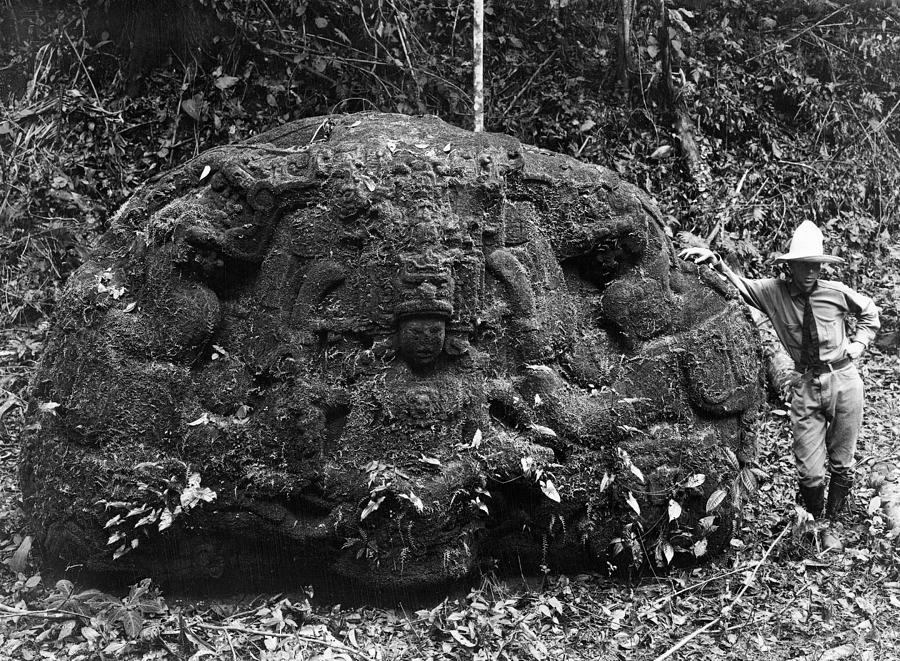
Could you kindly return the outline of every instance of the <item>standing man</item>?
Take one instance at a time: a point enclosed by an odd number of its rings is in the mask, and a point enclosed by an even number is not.
[[[700,263],[708,262],[737,288],[746,302],[768,315],[780,340],[795,363],[795,370],[790,379],[792,394],[790,414],[793,432],[793,447],[799,479],[801,501],[817,521],[825,515],[834,522],[843,507],[852,486],[855,448],[862,419],[864,393],[862,380],[853,361],[862,355],[880,327],[878,309],[872,300],[839,282],[819,279],[823,263],[844,263],[842,258],[824,254],[822,233],[814,223],[805,220],[794,232],[788,252],[777,258],[775,262],[786,262],[790,268],[790,279],[747,279],[735,274],[718,255],[705,248],[688,248],[679,254]],[[833,529],[826,529],[822,539],[825,549],[840,549],[844,546]],[[856,315],[857,323],[852,337],[848,337],[845,321],[848,315]],[[829,467],[831,472],[826,503],[826,472]]]

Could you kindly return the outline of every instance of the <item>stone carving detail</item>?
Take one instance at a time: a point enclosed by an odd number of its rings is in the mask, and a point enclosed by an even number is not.
[[[20,480],[46,559],[98,573],[149,574],[161,580],[248,581],[323,573],[377,589],[454,581],[495,562],[516,567],[628,564],[631,535],[641,534],[648,549],[661,540],[690,542],[710,533],[698,522],[711,492],[729,487],[741,464],[754,458],[753,424],[761,395],[760,361],[750,322],[713,276],[676,259],[651,200],[607,170],[528,146],[506,136],[468,133],[433,118],[365,114],[303,120],[243,144],[214,149],[143,189],[120,210],[98,253],[68,283],[34,387],[35,400],[60,404],[51,414],[38,412],[23,452]],[[730,503],[718,509],[712,546],[728,535]],[[685,515],[673,524],[664,516],[670,498],[681,502]],[[630,493],[640,505],[641,518],[626,504]],[[696,473],[705,475],[702,485],[686,486]]]

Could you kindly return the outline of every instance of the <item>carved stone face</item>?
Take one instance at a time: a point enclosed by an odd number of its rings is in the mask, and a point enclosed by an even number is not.
[[[433,119],[362,113],[353,117],[305,120],[245,144],[216,148],[141,192],[118,213],[99,253],[70,279],[36,382],[38,400],[60,404],[34,427],[23,451],[22,489],[48,558],[95,571],[182,581],[215,574],[223,582],[268,573],[284,585],[287,572],[308,566],[374,589],[458,580],[493,561],[562,567],[588,555],[599,563],[624,561],[609,548],[613,539],[631,540],[631,549],[687,540],[684,553],[709,532],[705,505],[713,492],[737,483],[738,464],[754,457],[753,416],[760,397],[758,355],[741,309],[693,266],[676,261],[651,200],[611,172],[496,135],[469,133]],[[726,503],[714,515],[720,543],[730,539]],[[213,573],[193,551],[199,538],[218,563]],[[670,498],[683,506],[676,524],[662,526]],[[182,492],[198,496],[189,511],[172,517]],[[634,539],[636,501],[650,538]],[[121,558],[105,541],[121,531]],[[133,510],[149,518],[136,531]],[[102,502],[125,503],[120,513]],[[103,529],[116,513],[122,522]]]
[[[445,338],[446,323],[443,318],[432,316],[423,316],[421,317],[405,317],[400,320],[398,326],[398,343],[400,355],[412,365],[423,367],[433,364],[440,355],[443,349]]]

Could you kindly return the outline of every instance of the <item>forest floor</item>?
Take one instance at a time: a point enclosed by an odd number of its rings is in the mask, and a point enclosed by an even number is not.
[[[539,577],[536,581],[485,579],[466,595],[438,598],[428,607],[375,608],[322,603],[301,593],[244,596],[227,600],[188,601],[163,595],[146,581],[132,587],[130,594],[111,595],[65,581],[45,580],[31,550],[17,483],[18,434],[23,424],[22,388],[40,352],[45,325],[3,329],[0,362],[0,592],[0,659],[218,659],[298,660],[303,659],[588,659],[746,659],[827,661],[900,659],[900,549],[867,478],[874,463],[900,460],[900,356],[895,350],[868,353],[861,368],[867,385],[867,412],[858,454],[857,483],[850,513],[845,516],[845,551],[825,552],[806,534],[793,503],[795,487],[786,411],[769,409],[760,439],[760,464],[772,477],[745,508],[728,553],[696,568],[648,576],[631,584],[596,574]],[[873,294],[882,305],[893,300],[893,282]]]

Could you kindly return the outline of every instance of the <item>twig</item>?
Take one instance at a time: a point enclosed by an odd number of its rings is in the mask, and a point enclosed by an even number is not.
[[[169,165],[171,168],[174,153],[177,134],[180,118],[182,110],[181,106],[182,102],[183,91],[186,87],[189,75],[189,70],[187,66],[185,66],[185,73],[178,100],[178,104],[175,110],[175,116],[173,124],[173,129],[172,138],[170,139],[169,154]],[[199,116],[199,108],[198,111]]]
[[[313,144],[316,140],[318,136],[320,131],[324,128],[328,127],[330,123],[330,119],[326,117],[318,126],[310,139],[308,144]],[[327,139],[327,135],[324,139],[323,140]]]
[[[96,101],[99,107],[103,109],[97,90],[91,77],[86,67],[82,56],[78,51],[75,45],[68,34],[67,30],[64,30],[64,35],[76,56],[82,69],[83,70],[92,89]]]
[[[719,218],[706,240],[706,245],[711,247],[718,234],[723,230],[726,217],[723,213]],[[734,204],[740,194],[750,169],[751,168],[746,168],[735,189],[732,193],[726,206],[734,206]]]
[[[729,632],[741,629],[748,626],[760,624],[768,621],[774,618],[780,618],[789,607],[797,600],[804,590],[808,589],[810,584],[808,583],[804,587],[783,606],[783,608],[776,613],[769,613],[724,629]]]
[[[231,653],[232,657],[232,661],[237,661],[237,658],[234,646],[232,644],[230,632],[226,632],[226,636],[227,640]]]
[[[338,642],[332,642],[298,634],[292,634],[250,629],[234,626],[223,626],[208,624],[199,622],[192,625],[205,629],[229,632],[243,633],[252,635],[265,636],[284,638],[317,644],[351,654],[365,661],[370,661],[370,657],[362,652],[351,647],[342,644]]]
[[[894,113],[900,105],[900,100],[898,100],[884,118],[872,129],[871,133],[874,133],[880,131],[890,119]]]
[[[41,617],[47,619],[63,619],[82,618],[89,619],[84,614],[58,609],[30,610],[15,608],[0,603],[0,617]]]
[[[537,68],[526,82],[525,84],[514,97],[500,117],[505,118],[515,104],[527,90],[540,72],[551,60],[556,54],[555,49]]]
[[[403,17],[392,0],[389,0],[389,4],[394,11],[396,19],[397,32],[408,68],[411,76],[415,84],[417,92],[417,102],[420,101],[422,92],[418,77],[410,57],[407,45],[407,36]]]
[[[280,24],[278,19],[265,0],[261,0],[261,5],[272,20],[282,39],[287,40],[285,33]]]
[[[791,161],[783,159],[779,159],[779,162],[789,165],[792,165],[805,168],[810,170],[821,177],[822,173],[814,167],[806,163],[794,161]]]
[[[839,12],[843,11],[846,7],[841,6],[830,14],[792,36],[786,40],[769,49],[750,58],[746,62],[751,62],[756,59],[760,58],[784,46],[823,23]]]
[[[52,56],[50,44],[44,44],[38,51],[35,60],[35,70],[26,92],[25,99],[26,103],[30,103],[38,84],[38,80],[41,75],[41,70],[45,68],[44,58],[47,57],[46,67],[49,72],[50,65],[50,60]]]
[[[762,557],[756,564],[750,577],[744,581],[744,584],[730,604],[722,608],[720,615],[710,622],[697,629],[687,636],[683,638],[662,654],[654,659],[654,661],[663,661],[671,656],[689,642],[701,634],[719,623],[729,615],[733,607],[742,597],[752,583],[756,575],[776,545],[780,542],[791,527],[791,521],[788,521],[782,531],[771,544],[764,553]]]
[[[652,609],[657,610],[677,596],[694,590],[709,583],[747,570],[748,566],[744,566],[719,574],[694,584],[655,600]]]

